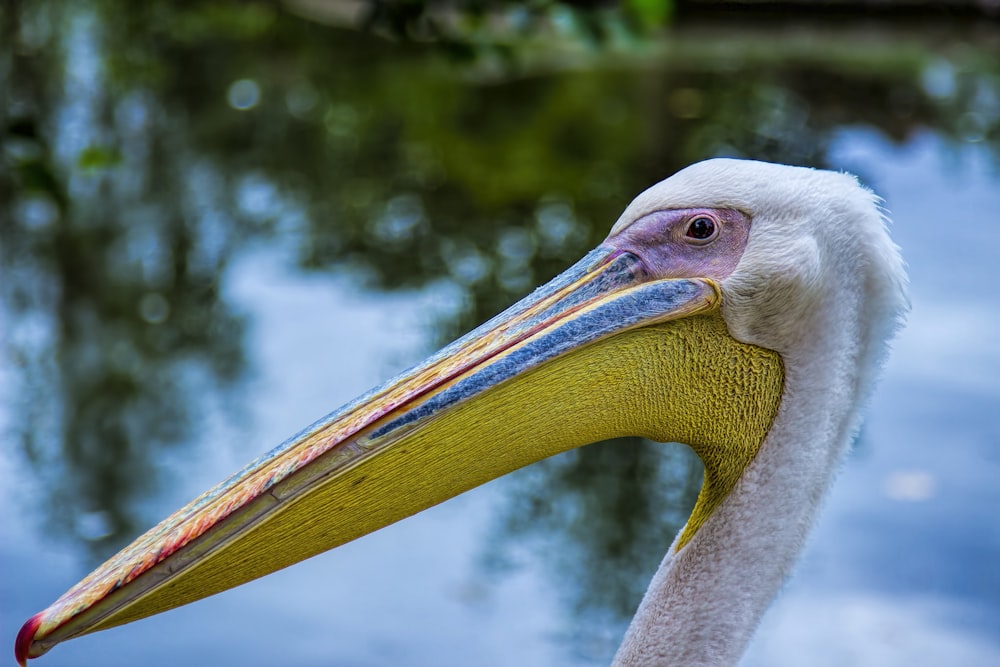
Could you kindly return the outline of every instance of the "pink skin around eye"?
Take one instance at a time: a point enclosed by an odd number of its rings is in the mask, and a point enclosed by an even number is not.
[[[606,239],[604,245],[633,253],[642,259],[647,268],[658,278],[684,278],[703,277],[721,280],[730,275],[737,265],[746,247],[750,226],[750,216],[733,209],[679,209],[654,212],[639,219],[624,229]],[[699,217],[707,217],[715,223],[717,235],[712,241],[705,243],[685,236],[689,223]]]

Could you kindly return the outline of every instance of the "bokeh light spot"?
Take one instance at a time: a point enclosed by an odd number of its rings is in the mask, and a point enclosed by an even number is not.
[[[141,299],[139,305],[139,312],[142,318],[147,322],[151,324],[161,324],[166,321],[169,316],[170,311],[170,307],[168,302],[163,295],[157,292],[151,292],[144,295]]]
[[[257,83],[251,79],[241,79],[232,83],[229,87],[227,93],[227,101],[232,108],[239,110],[247,110],[257,106],[260,100],[260,89]]]

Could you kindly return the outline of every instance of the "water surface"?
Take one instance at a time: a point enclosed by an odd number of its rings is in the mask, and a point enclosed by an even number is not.
[[[151,3],[172,20],[157,23],[130,4],[97,3],[69,12],[42,3],[25,14],[16,73],[8,77],[4,154],[15,184],[1,216],[0,411],[4,457],[0,458],[0,636],[12,639],[20,624],[144,528],[251,458],[495,312],[568,265],[600,240],[633,194],[689,162],[714,155],[738,155],[853,171],[885,198],[911,275],[913,312],[794,578],[764,619],[745,665],[991,665],[1000,663],[1000,537],[993,509],[1000,501],[998,308],[1000,77],[990,42],[938,34],[933,43],[893,32],[850,49],[804,47],[801,37],[775,30],[766,49],[747,47],[760,33],[718,32],[707,50],[703,33],[680,30],[664,52],[599,55],[503,77],[477,60],[470,66],[428,45],[401,44],[304,20],[263,4],[244,11],[221,2],[208,14]],[[590,447],[519,472],[351,544],[244,587],[166,614],[58,646],[41,665],[240,664],[584,665],[607,662],[654,568],[692,504],[701,472],[683,446],[619,441]]]

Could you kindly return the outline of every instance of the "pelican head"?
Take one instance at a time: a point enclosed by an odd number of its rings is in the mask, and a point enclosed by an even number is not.
[[[531,462],[598,440],[629,435],[689,444],[705,463],[705,480],[694,510],[657,571],[615,658],[618,664],[726,665],[737,662],[762,614],[794,562],[841,456],[859,426],[860,412],[907,306],[902,261],[885,228],[877,198],[850,175],[750,161],[715,159],[690,166],[642,193],[627,207],[603,243],[572,267],[506,311],[419,364],[305,429],[150,529],[23,626],[14,651],[21,665],[62,641],[148,616],[222,591],[350,541]]]

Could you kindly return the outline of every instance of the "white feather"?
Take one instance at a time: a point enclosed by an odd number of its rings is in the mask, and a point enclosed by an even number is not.
[[[794,564],[842,456],[859,427],[862,408],[873,387],[891,339],[907,310],[906,277],[899,251],[889,237],[879,199],[848,174],[750,161],[718,159],[695,164],[640,194],[617,221],[615,231],[656,210],[702,207],[740,209],[752,218],[749,242],[736,270],[723,282],[723,315],[732,335],[739,340],[779,352],[785,365],[784,393],[776,419],[758,454],[732,492],[682,550],[669,552],[658,570],[616,656],[616,665],[724,666],[737,663],[763,613]]]

